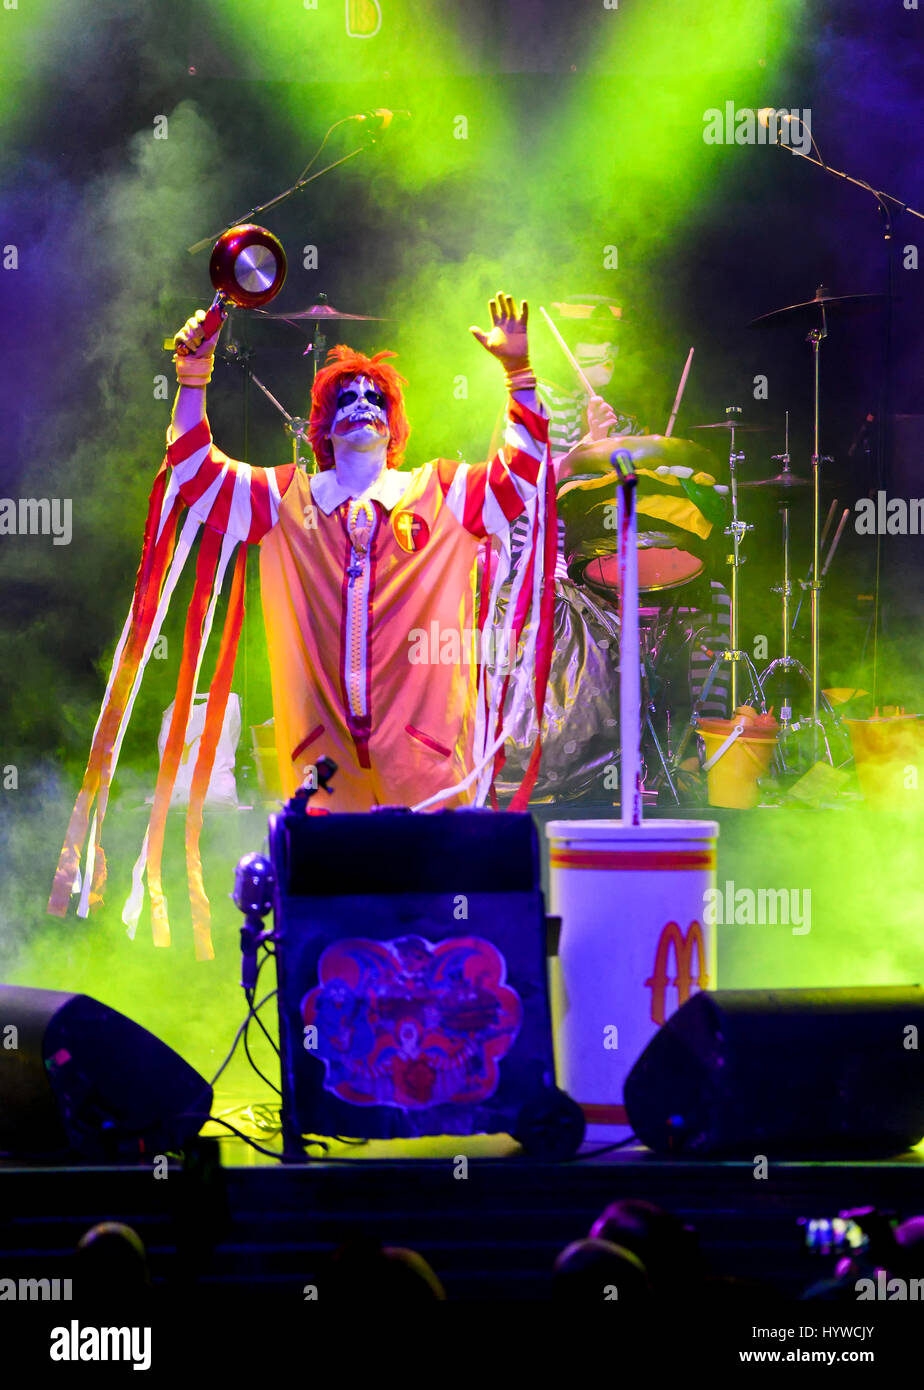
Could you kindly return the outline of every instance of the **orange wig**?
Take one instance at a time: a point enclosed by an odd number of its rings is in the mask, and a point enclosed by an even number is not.
[[[312,406],[309,422],[308,436],[319,470],[330,469],[334,463],[333,449],[328,435],[337,409],[337,397],[342,381],[362,375],[371,380],[385,396],[389,433],[386,461],[389,468],[398,468],[402,462],[410,428],[405,411],[402,387],[407,382],[385,359],[395,356],[394,352],[382,351],[370,358],[344,345],[338,345],[328,352],[326,365],[317,375],[311,392]]]

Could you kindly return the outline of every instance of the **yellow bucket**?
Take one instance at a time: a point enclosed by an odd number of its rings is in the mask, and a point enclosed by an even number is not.
[[[776,729],[760,733],[743,733],[734,740],[716,762],[707,769],[708,805],[740,809],[751,809],[757,806],[759,801],[758,779],[767,774],[777,743]],[[736,719],[701,719],[696,731],[703,740],[707,764],[718,751],[741,721]]]
[[[860,788],[868,805],[881,809],[904,810],[921,806],[920,773],[924,773],[924,722],[918,714],[862,720],[845,718],[843,722],[849,731]]]

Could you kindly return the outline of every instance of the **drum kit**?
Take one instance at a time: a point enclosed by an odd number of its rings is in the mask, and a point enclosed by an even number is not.
[[[676,803],[687,749],[714,685],[727,673],[728,713],[732,716],[744,703],[766,715],[768,690],[776,693],[779,734],[775,763],[777,775],[801,771],[823,758],[833,767],[849,757],[849,742],[834,707],[822,689],[820,607],[825,578],[849,516],[845,508],[823,560],[822,552],[834,521],[836,501],[821,525],[821,446],[820,361],[830,315],[858,314],[881,306],[883,295],[831,295],[822,285],[813,299],[772,311],[752,321],[751,328],[781,322],[803,331],[812,351],[813,432],[810,476],[800,476],[791,467],[788,410],[783,453],[770,456],[776,470],[754,480],[739,476],[745,454],[737,447],[741,436],[765,432],[769,427],[742,419],[741,407],[729,406],[723,418],[692,428],[724,435],[728,442],[727,483],[715,480],[713,456],[699,443],[670,436],[617,436],[577,446],[568,456],[568,479],[559,490],[557,506],[564,522],[566,559],[571,580],[617,605],[616,538],[609,522],[617,479],[610,459],[615,450],[629,453],[637,474],[639,592],[643,618],[641,658],[647,715],[643,737],[660,765],[648,784],[653,796],[665,788]],[[760,672],[741,642],[742,595],[740,577],[747,535],[755,528],[744,516],[749,499],[772,500],[780,517],[781,583],[771,589],[780,598],[781,646]],[[812,561],[801,589],[810,596],[811,654],[808,667],[792,654],[792,638],[803,604],[794,605],[792,512],[812,500]],[[723,536],[730,606],[728,639],[717,652],[704,645],[705,585],[720,577]],[[713,660],[697,693],[685,696],[678,691],[678,658],[696,646]],[[672,745],[671,723],[675,708],[688,702],[689,716],[675,749]]]

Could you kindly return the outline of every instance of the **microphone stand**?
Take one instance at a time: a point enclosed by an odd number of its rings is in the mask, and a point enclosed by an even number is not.
[[[913,208],[899,199],[881,190],[876,190],[867,182],[853,177],[826,164],[821,157],[817,144],[809,131],[812,146],[818,153],[817,160],[781,141],[781,132],[778,130],[775,144],[781,148],[785,148],[795,157],[803,159],[833,176],[863,189],[873,195],[880,205],[880,210],[886,225],[885,240],[890,239],[892,227],[888,204],[893,204],[899,213],[907,213],[924,221],[924,213]],[[805,124],[797,117],[789,117],[801,125]]]
[[[366,130],[366,137],[361,145],[314,173],[309,172],[334,130],[356,118],[351,115],[332,124],[314,155],[292,186],[263,204],[253,208],[241,218],[235,218],[217,234],[204,238],[188,248],[188,254],[195,254],[213,245],[223,233],[243,222],[248,222],[267,210],[280,204],[292,195],[329,172],[359,155],[376,142],[376,132],[371,128]],[[286,431],[293,440],[293,458],[297,467],[307,463],[300,456],[300,446],[304,444],[308,423],[306,419],[290,416],[251,370],[249,364],[252,351],[243,344],[235,345],[229,342],[225,356],[244,368],[243,385],[243,413],[244,459],[249,455],[249,381],[253,380],[286,418]],[[243,679],[242,722],[247,728],[248,680],[247,645],[248,633],[247,615],[251,606],[247,603],[245,609],[243,632]],[[319,349],[318,342],[320,325],[315,323],[315,349],[313,355],[314,375],[317,371]]]
[[[313,323],[312,338],[309,348],[311,355],[311,375],[309,385],[309,392],[313,385],[321,366],[327,344],[327,338],[320,319],[315,319]],[[328,304],[328,296],[323,292],[318,293],[317,305],[323,306]]]
[[[340,120],[330,127],[317,151],[296,182],[292,186],[263,204],[253,208],[242,217],[234,219],[214,235],[204,238],[188,248],[188,254],[195,254],[213,245],[218,238],[233,227],[250,221],[265,211],[278,205],[288,198],[325,174],[354,158],[375,143],[377,134],[372,130],[368,130],[364,143],[350,152],[307,177],[308,172],[334,130],[356,117],[350,116]]]
[[[894,289],[894,259],[893,240],[894,218],[904,213],[924,221],[924,213],[882,190],[875,189],[866,181],[856,178],[825,163],[810,128],[806,126],[815,158],[782,142],[782,129],[778,126],[775,144],[840,180],[865,190],[876,199],[882,221],[887,264],[886,299],[883,334],[883,377],[880,395],[877,483],[878,488],[886,485],[891,473],[891,416],[892,340]],[[878,681],[879,639],[881,600],[881,582],[882,540],[877,528],[874,590],[872,691],[874,707],[879,704]],[[813,713],[817,716],[817,692],[813,687]],[[788,116],[790,120],[804,126],[799,117]]]
[[[241,346],[231,338],[222,352],[224,359],[242,368],[247,380],[252,381],[285,419],[284,430],[293,442],[293,462],[296,467],[306,471],[314,471],[313,458],[306,457],[302,450],[307,447],[307,437],[308,419],[291,415],[263,382],[258,378],[250,365],[251,351]]]

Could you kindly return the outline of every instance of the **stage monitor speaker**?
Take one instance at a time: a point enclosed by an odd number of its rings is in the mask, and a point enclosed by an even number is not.
[[[581,1109],[556,1087],[546,971],[546,929],[536,828],[529,814],[468,809],[419,814],[390,809],[362,814],[307,815],[292,803],[270,821],[270,850],[276,882],[274,903],[284,1127],[288,1154],[300,1150],[302,1134],[391,1139],[440,1134],[511,1133],[536,1156],[561,1157],[574,1153],[584,1136]]]
[[[0,984],[0,1152],[19,1155],[75,1157],[102,1161],[127,1160],[179,1150],[198,1133],[211,1111],[212,1091],[207,1082],[172,1049],[127,1017],[86,995]]]
[[[924,1137],[924,992],[919,986],[699,992],[668,1019],[638,1058],[625,1083],[624,1098],[629,1121],[640,1141],[657,1152],[686,1156],[871,1157],[901,1153]]]

